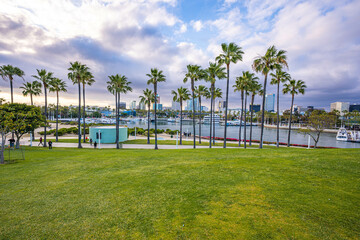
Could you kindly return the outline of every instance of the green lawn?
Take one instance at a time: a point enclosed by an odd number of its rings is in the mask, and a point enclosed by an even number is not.
[[[0,239],[169,239],[358,239],[360,235],[360,149],[340,149],[312,150],[291,148],[269,149],[247,149],[149,150],[83,149],[57,148],[52,150],[37,148],[26,148],[26,160],[0,166]]]

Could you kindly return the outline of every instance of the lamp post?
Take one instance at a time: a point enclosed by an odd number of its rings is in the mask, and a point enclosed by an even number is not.
[[[99,149],[101,149],[101,132],[99,129],[98,133],[99,139]]]

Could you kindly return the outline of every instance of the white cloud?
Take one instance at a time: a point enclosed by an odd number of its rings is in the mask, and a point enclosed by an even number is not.
[[[196,32],[198,32],[202,30],[203,26],[203,25],[202,21],[198,20],[196,21],[191,21],[190,23]]]

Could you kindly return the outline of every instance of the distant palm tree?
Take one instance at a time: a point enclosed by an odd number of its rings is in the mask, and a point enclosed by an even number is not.
[[[209,91],[208,88],[203,85],[199,85],[198,87],[195,87],[195,97],[199,99],[199,106],[200,110],[199,121],[199,144],[201,144],[201,130],[202,114],[202,110],[201,97],[206,97],[207,92]]]
[[[86,117],[85,102],[85,86],[87,85],[91,86],[95,81],[93,76],[91,72],[90,73],[90,68],[86,67],[86,72],[85,70],[81,83],[82,81],[83,89],[83,141],[85,144],[86,140],[86,125],[85,121]]]
[[[229,67],[231,62],[236,64],[239,60],[242,61],[242,56],[244,53],[241,47],[238,46],[234,43],[232,42],[228,44],[224,43],[221,44],[222,49],[222,53],[217,57],[216,56],[216,61],[221,64],[226,64],[227,70],[227,81],[226,94],[225,113],[225,117],[224,138],[224,146],[222,147],[226,148],[227,127],[227,115],[228,105],[229,85]]]
[[[23,89],[22,93],[25,97],[26,96],[30,95],[31,104],[33,107],[33,96],[38,96],[42,93],[41,88],[41,83],[37,81],[32,81],[34,82],[27,82],[23,84],[24,85],[19,88]]]
[[[191,83],[192,99],[192,103],[193,123],[193,148],[196,148],[196,137],[195,110],[195,81],[197,81],[203,78],[204,74],[203,71],[200,66],[196,65],[187,65],[187,71],[185,75],[185,77],[183,81],[185,84],[190,78]]]
[[[33,77],[40,81],[44,88],[45,100],[45,115],[44,134],[44,145],[42,146],[47,147],[46,136],[47,116],[48,118],[47,111],[47,89],[51,80],[53,79],[53,74],[52,72],[48,72],[44,69],[38,70],[37,68],[37,74],[39,75],[32,75],[32,77]]]
[[[251,93],[251,107],[250,111],[251,111],[250,123],[251,121],[250,130],[249,144],[251,147],[252,143],[252,134],[253,116],[253,108],[255,95],[259,94],[260,89],[261,91],[262,86],[263,85],[259,84],[257,80],[254,80],[251,85],[249,90]]]
[[[233,85],[234,89],[234,92],[240,92],[241,94],[241,113],[240,117],[239,134],[239,140],[238,144],[240,148],[241,145],[242,131],[242,122],[243,116],[244,110],[243,112],[244,106],[244,95],[246,83],[246,78],[244,77],[245,73],[243,70],[243,76],[237,77],[235,83],[235,85]],[[245,107],[246,109],[246,106]]]
[[[148,85],[153,84],[154,88],[154,98],[155,96],[154,102],[155,110],[154,108],[155,116],[155,149],[158,149],[157,140],[157,84],[160,82],[165,82],[166,80],[165,76],[164,76],[162,71],[157,69],[158,68],[152,68],[150,74],[145,74],[150,78],[147,82]]]
[[[150,126],[151,118],[150,120],[151,103],[155,102],[154,101],[154,94],[151,89],[145,88],[147,89],[143,90],[143,94],[144,95],[140,96],[140,103],[141,103],[145,104],[148,108],[148,117],[147,115],[148,123],[147,140],[147,144],[150,144]]]
[[[24,80],[23,76],[26,74],[19,68],[11,65],[4,65],[0,67],[0,75],[5,81],[8,80],[9,80],[10,84],[11,94],[11,103],[13,103],[13,84],[14,76],[16,76],[21,78]]]
[[[287,73],[281,70],[281,67],[280,69],[276,69],[275,75],[274,73],[269,74],[273,77],[272,78],[270,84],[275,85],[277,85],[277,147],[279,147],[279,124],[280,120],[279,111],[280,113],[279,106],[279,101],[280,87],[280,83],[283,83],[290,80],[291,79],[290,74]]]
[[[305,93],[306,86],[303,80],[297,80],[291,79],[293,80],[289,80],[287,84],[286,82],[284,85],[283,93],[285,94],[289,93],[292,95],[292,99],[290,111],[289,127],[288,138],[288,142],[287,147],[290,147],[290,142],[291,126],[292,116],[294,100],[294,95],[296,95],[300,93],[303,94]]]
[[[190,94],[187,88],[179,87],[176,91],[172,90],[173,100],[175,102],[179,102],[180,104],[180,145],[182,145],[182,111],[183,101],[190,99]]]
[[[58,78],[53,78],[49,83],[49,92],[55,92],[56,94],[57,99],[56,112],[56,142],[58,142],[58,127],[59,103],[59,92],[67,92],[67,87],[66,82]]]
[[[263,97],[262,102],[262,113],[261,124],[260,143],[259,148],[263,148],[263,137],[264,123],[265,103],[266,87],[267,83],[267,79],[269,72],[282,67],[288,67],[287,60],[286,51],[282,50],[278,50],[274,47],[276,46],[272,46],[267,49],[267,50],[264,56],[258,56],[254,61],[252,66],[254,70],[254,71],[259,72],[264,75]]]
[[[71,67],[67,70],[71,72],[68,73],[68,79],[70,79],[73,83],[74,84],[78,84],[79,103],[78,106],[78,148],[82,148],[81,143],[81,125],[80,121],[81,117],[81,83],[84,76],[88,70],[88,68],[84,65],[77,61],[73,63],[71,61],[70,63]]]
[[[210,91],[211,96],[210,97],[211,101],[210,110],[210,135],[209,148],[211,148],[212,131],[212,127],[213,119],[212,119],[214,112],[213,105],[214,93],[215,89],[215,85],[216,79],[222,79],[226,78],[225,68],[220,65],[221,64],[213,63],[209,62],[209,66],[205,71],[206,76],[204,76],[205,81],[210,83],[211,84]]]
[[[214,98],[213,101],[212,101],[214,105],[213,108],[215,111],[215,106],[216,98],[222,98],[222,92],[220,88],[215,88],[213,95]],[[213,123],[213,145],[215,145],[216,132],[215,125],[216,127],[215,122],[215,120]],[[211,97],[211,96],[212,95],[208,96]]]
[[[120,148],[119,141],[119,108],[121,93],[125,94],[130,91],[131,93],[132,89],[129,85],[132,83],[128,81],[126,76],[117,74],[115,75],[108,76],[110,80],[110,81],[106,82],[108,83],[108,87],[109,91],[111,89],[116,96],[116,145],[118,150]]]

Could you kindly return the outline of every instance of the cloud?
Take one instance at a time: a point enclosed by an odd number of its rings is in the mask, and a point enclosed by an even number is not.
[[[196,32],[198,32],[202,30],[203,26],[203,25],[202,21],[198,20],[196,21],[191,21],[190,23]]]

